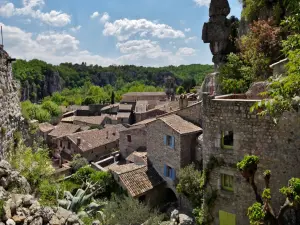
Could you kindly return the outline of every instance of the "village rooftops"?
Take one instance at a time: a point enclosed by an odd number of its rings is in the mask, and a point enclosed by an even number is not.
[[[80,130],[80,127],[81,126],[68,123],[59,123],[54,129],[54,130],[49,133],[49,136],[56,137],[60,137],[68,135]]]
[[[135,162],[135,157],[137,157],[143,160],[146,165],[147,163],[147,153],[146,151],[142,152],[135,151],[131,153],[126,159],[126,160],[131,162]]]
[[[101,109],[101,111],[105,111],[110,109],[113,108],[119,107],[120,104],[118,103],[114,103],[116,104],[111,104],[106,106]]]
[[[132,171],[138,169],[145,167],[145,165],[139,165],[132,163],[128,163],[130,164],[125,164],[121,165],[117,164],[112,164],[106,167],[105,169],[110,170],[118,175]]]
[[[119,111],[125,111],[129,112],[132,111],[133,107],[133,105],[131,104],[119,104]]]
[[[164,92],[129,92],[131,93],[127,93],[122,96],[166,96],[166,93]]]
[[[75,116],[74,121],[76,121],[92,125],[101,125],[103,122],[107,117],[106,115],[102,115],[100,116]]]
[[[181,134],[197,133],[202,131],[203,130],[199,127],[185,120],[179,116],[175,114],[173,114],[165,116],[158,118],[177,132]]]
[[[127,190],[129,194],[133,197],[138,197],[153,189],[155,187],[164,182],[163,180],[156,171],[153,167],[143,166],[143,167],[123,173],[119,175],[120,180],[122,184]]]
[[[91,150],[100,146],[105,145],[109,143],[117,141],[119,138],[119,131],[123,129],[126,129],[123,125],[119,124],[117,125],[108,127],[100,130],[96,129],[80,132],[69,135],[66,137],[69,139],[74,143],[77,144],[79,139],[80,140],[80,144],[78,146],[83,152]]]
[[[148,118],[150,119],[146,119],[139,122],[131,125],[131,127],[143,125],[145,125],[156,120],[156,118]]]
[[[52,131],[55,127],[51,124],[47,122],[43,123],[40,123],[39,126],[39,130],[44,133],[46,133]]]

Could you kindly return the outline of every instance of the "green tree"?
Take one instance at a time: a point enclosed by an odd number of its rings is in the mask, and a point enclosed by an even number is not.
[[[265,188],[261,195],[259,194],[257,186],[255,182],[255,176],[257,169],[259,161],[258,157],[254,155],[246,155],[243,160],[237,163],[237,167],[241,173],[241,174],[251,186],[255,194],[257,202],[248,208],[248,215],[251,225],[270,224],[286,224],[287,221],[285,221],[284,215],[289,209],[293,209],[298,210],[298,206],[300,202],[300,178],[291,178],[288,183],[288,186],[285,186],[280,189],[280,193],[284,195],[286,199],[283,205],[282,205],[277,213],[272,207],[271,202],[271,193],[270,186],[271,172],[270,170],[266,170],[263,175],[265,183]],[[296,221],[298,225],[300,221]]]
[[[115,102],[115,94],[113,90],[111,93],[111,104],[114,104]]]

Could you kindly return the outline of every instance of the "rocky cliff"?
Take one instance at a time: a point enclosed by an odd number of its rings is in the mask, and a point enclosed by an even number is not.
[[[13,80],[12,69],[11,64],[13,60],[10,57],[6,51],[4,51],[3,46],[0,45],[0,157],[2,157],[4,152],[8,145],[9,140],[12,138],[14,131],[20,127],[23,117],[22,119],[19,97],[19,83]]]

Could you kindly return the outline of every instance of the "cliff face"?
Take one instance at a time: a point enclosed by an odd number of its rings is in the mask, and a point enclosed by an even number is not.
[[[8,145],[9,140],[11,140],[13,136],[14,131],[20,126],[22,119],[19,97],[19,86],[17,82],[13,80],[11,63],[11,59],[6,51],[5,52],[0,44],[0,158],[3,154]]]
[[[44,79],[37,85],[34,83],[30,84],[27,80],[23,83],[21,90],[21,101],[30,100],[35,103],[42,99],[43,98],[52,94],[52,93],[61,91],[63,88],[63,81],[61,77],[60,76],[59,72],[50,70],[46,71],[45,72]]]

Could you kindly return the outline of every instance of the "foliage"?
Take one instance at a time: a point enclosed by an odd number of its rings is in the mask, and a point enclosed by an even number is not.
[[[4,200],[0,200],[0,219],[2,219],[2,217],[4,214],[4,207],[5,201]]]
[[[184,87],[180,86],[178,86],[176,90],[176,94],[179,94],[180,95],[185,93]]]
[[[51,117],[50,113],[46,110],[42,108],[39,105],[33,104],[29,101],[25,101],[21,103],[21,107],[22,113],[25,119],[30,120],[37,120],[40,122],[49,122],[51,118]]]
[[[248,208],[248,212],[247,214],[249,218],[250,222],[251,225],[260,225],[262,220],[265,218],[266,214],[264,210],[263,209],[263,205],[260,203],[257,202]]]
[[[195,207],[200,206],[202,202],[203,194],[203,187],[200,186],[202,176],[201,172],[195,169],[195,164],[191,164],[187,166],[180,170],[179,175],[179,182],[176,188],[178,192],[184,195],[191,201],[194,206]]]
[[[49,157],[49,153],[47,149],[38,148],[35,152],[32,148],[24,146],[26,145],[21,141],[17,147],[13,150],[11,150],[7,156],[8,160],[11,164],[13,168],[20,172],[20,174],[24,176],[27,180],[33,189],[38,188],[41,182],[45,179],[49,179],[54,171],[51,160]]]
[[[271,191],[269,187],[270,186],[271,172],[270,170],[266,170],[264,173],[265,186],[264,190],[261,195],[258,192],[257,187],[254,181],[254,178],[256,170],[255,170],[252,177],[250,181],[251,186],[256,196],[256,201],[253,205],[248,208],[248,215],[251,225],[270,224],[285,224],[284,213],[289,209],[297,209],[300,202],[300,178],[291,178],[288,183],[288,186],[282,187],[279,192],[284,195],[286,199],[283,205],[282,205],[279,210],[276,214],[271,205]],[[244,176],[244,171],[253,168],[253,165],[257,166],[259,159],[257,156],[252,156],[246,155],[242,161],[238,163],[238,168],[241,172],[244,177],[249,181],[249,177]],[[296,221],[297,225],[300,221]]]
[[[48,100],[49,101],[44,101],[41,106],[41,108],[49,112],[52,118],[53,117],[59,117],[61,114],[62,113],[61,110],[58,105],[53,102]]]
[[[102,67],[97,65],[86,65],[86,63],[79,64],[65,63],[55,66],[39,60],[34,59],[29,61],[21,60],[17,60],[13,65],[13,72],[16,79],[20,80],[22,87],[28,86],[30,84],[31,87],[36,87],[36,96],[32,96],[30,100],[41,99],[45,97],[42,88],[45,77],[51,75],[56,72],[58,72],[60,77],[63,81],[64,86],[63,87],[69,90],[75,90],[80,87],[83,87],[87,81],[93,85],[102,87],[111,86],[116,91],[121,90],[125,84],[137,82],[146,86],[159,87],[163,86],[165,77],[170,76],[175,77],[177,84],[182,84],[184,80],[194,79],[198,85],[204,80],[205,75],[213,71],[213,66],[209,65],[193,65],[169,66],[160,68],[135,66],[131,65]],[[80,100],[84,100],[86,96],[80,99],[75,94],[72,99],[73,104],[81,105]],[[71,100],[71,96],[66,102],[53,100],[58,104],[70,104]],[[111,93],[110,91],[107,100],[110,101]],[[116,101],[118,95],[116,93]]]
[[[144,204],[140,202],[136,199],[129,197],[121,196],[123,197],[113,197],[104,208],[103,212],[105,216],[101,220],[103,221],[102,225],[125,225],[129,224],[136,225],[141,224],[147,221],[146,224],[157,225],[161,223],[161,218],[156,211],[152,211],[149,206]]]
[[[246,171],[247,169],[255,167],[259,162],[259,158],[257,156],[253,155],[247,155],[245,156],[244,157],[242,161],[241,159],[241,161],[237,163],[237,168],[241,171]]]
[[[2,136],[6,135],[7,128],[6,130],[6,128],[2,126],[1,129],[1,134]]]
[[[80,156],[82,155],[75,155],[73,158],[72,163],[71,161],[71,165],[73,172],[75,172],[79,170],[79,169],[89,164],[86,158],[82,157]]]

